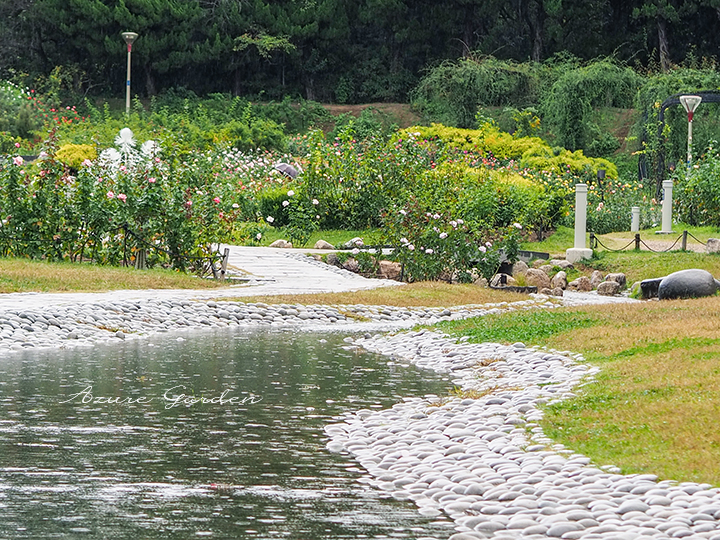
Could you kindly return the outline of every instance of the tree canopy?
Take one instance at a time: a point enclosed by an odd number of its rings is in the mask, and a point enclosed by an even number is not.
[[[222,92],[278,98],[289,94],[322,101],[350,102],[404,100],[428,67],[474,55],[489,55],[505,60],[546,62],[559,55],[571,55],[584,60],[606,56],[662,71],[688,59],[700,61],[717,53],[720,37],[715,28],[720,21],[720,0],[390,0],[0,0],[0,68],[5,78],[24,73],[31,77],[46,76],[59,67],[71,74],[84,92],[112,94],[124,85],[125,48],[119,33],[132,30],[140,36],[133,49],[134,91],[148,96],[172,87],[183,87],[199,94]]]

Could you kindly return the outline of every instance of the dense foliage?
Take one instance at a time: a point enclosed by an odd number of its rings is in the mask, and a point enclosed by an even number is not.
[[[597,0],[521,0],[511,3],[499,0],[398,0],[391,2],[335,0],[228,1],[185,0],[181,2],[84,0],[5,0],[0,3],[0,69],[2,76],[27,74],[38,83],[32,85],[55,98],[87,94],[121,95],[124,90],[126,48],[119,34],[130,29],[140,36],[133,49],[134,89],[145,97],[175,87],[184,87],[201,94],[219,92],[279,99],[289,94],[313,100],[352,102],[403,100],[416,85],[423,68],[474,54],[492,54],[504,60],[543,62],[565,52],[585,60],[611,55],[621,60],[659,66],[663,72],[691,55],[700,58],[716,54],[720,40],[716,28],[720,8],[714,0]],[[516,95],[534,91],[523,86],[525,74],[501,69],[496,74],[507,78],[506,86],[514,84]]]

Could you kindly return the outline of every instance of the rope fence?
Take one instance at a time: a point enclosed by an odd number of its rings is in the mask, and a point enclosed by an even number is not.
[[[634,239],[630,241],[627,245],[619,249],[614,249],[607,246],[598,238],[598,236],[591,232],[589,246],[591,249],[595,249],[599,246],[610,252],[621,252],[627,250],[630,246],[634,246],[632,249],[636,251],[640,251],[642,245],[649,251],[656,253],[663,253],[672,251],[679,242],[681,243],[680,249],[683,251],[687,251],[687,243],[688,237],[690,237],[700,244],[706,246],[707,242],[703,242],[687,231],[685,230],[675,241],[671,246],[666,249],[660,250],[656,250],[649,245],[641,238],[639,233],[636,233]]]

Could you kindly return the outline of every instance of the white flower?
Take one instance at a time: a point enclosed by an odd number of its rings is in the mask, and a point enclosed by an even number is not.
[[[132,151],[136,144],[133,133],[131,129],[126,127],[120,130],[119,134],[115,137],[115,144],[120,148],[123,153],[127,154]]]
[[[408,244],[407,246],[410,251],[414,251],[415,247],[413,244]]]
[[[13,158],[13,163],[18,166],[22,166],[24,163],[24,159],[21,157],[23,156],[17,156]]]
[[[465,222],[461,219],[458,219],[457,222],[458,224],[462,224]]]
[[[522,225],[516,222],[517,223],[513,223],[513,227],[518,228],[516,229],[520,230],[522,229]]]
[[[440,219],[440,214],[435,213],[432,217],[437,220],[438,219]]]
[[[290,197],[294,196],[295,192],[293,190],[289,190],[287,194]]]
[[[485,246],[480,246],[479,249],[482,253],[485,253],[487,250]]]
[[[360,250],[358,248],[354,248],[351,253],[354,255],[356,255],[360,253]]]
[[[233,203],[232,206],[232,208],[236,209],[239,208],[239,204],[237,203]]]
[[[274,222],[274,218],[272,216],[268,216],[266,219],[266,220],[268,223],[272,223]]]
[[[312,204],[315,205],[319,205],[319,201],[316,199],[312,199]]]
[[[451,221],[450,220],[450,225],[454,228],[456,228],[458,224],[457,221],[453,221],[455,220]]]
[[[259,240],[263,239],[262,238],[262,233],[257,233],[256,235],[256,239]]]
[[[143,156],[146,160],[150,160],[159,154],[160,150],[160,146],[156,142],[152,140],[148,140],[141,145],[140,151]]]
[[[407,212],[404,210],[402,209],[398,212],[402,215],[407,215]]]
[[[430,248],[429,248],[425,250],[425,253],[428,254],[433,254],[434,252],[434,250]]]
[[[485,244],[488,248],[492,247],[493,244],[491,242],[487,241]]]
[[[404,237],[400,239],[400,242],[403,244],[408,244],[409,242],[407,238]]]
[[[112,148],[108,148],[100,153],[99,160],[103,163],[114,167],[118,166],[122,158],[121,154],[116,149]]]
[[[448,234],[445,232],[441,232],[443,233],[440,233],[439,237],[440,239],[444,239],[448,237]]]
[[[286,200],[282,202],[282,206],[285,207],[289,206],[290,202]]]

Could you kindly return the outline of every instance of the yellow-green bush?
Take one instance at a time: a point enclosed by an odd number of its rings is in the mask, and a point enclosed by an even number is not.
[[[464,129],[444,126],[440,124],[433,124],[429,127],[415,126],[406,129],[398,135],[403,138],[411,136],[417,139],[438,140],[450,147],[465,151],[478,151],[490,153],[497,159],[517,161],[521,167],[562,173],[568,170],[574,174],[590,173],[595,175],[599,169],[605,169],[607,178],[617,178],[618,172],[614,164],[604,159],[587,157],[580,151],[571,152],[565,149],[551,147],[538,137],[515,137],[490,124],[486,124],[479,130]]]
[[[85,160],[93,160],[97,158],[97,151],[92,145],[84,144],[66,144],[61,146],[56,155],[56,159],[62,163],[77,170]]]

